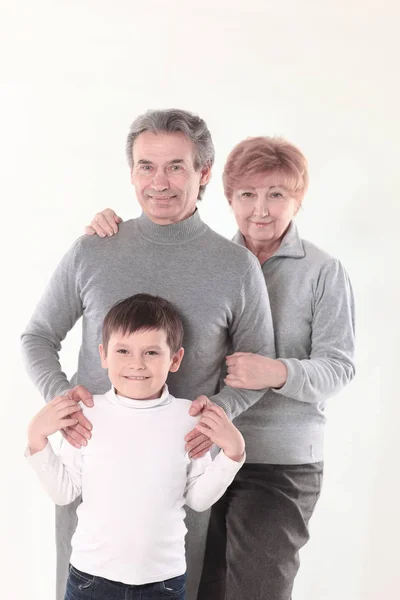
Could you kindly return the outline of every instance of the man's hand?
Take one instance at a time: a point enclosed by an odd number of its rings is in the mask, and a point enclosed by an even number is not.
[[[48,436],[69,426],[76,426],[78,423],[78,413],[82,410],[77,402],[66,396],[58,396],[47,404],[31,421],[28,428],[28,440],[31,454],[41,451],[46,447],[48,440]]]
[[[118,224],[123,221],[120,217],[116,215],[115,211],[109,208],[108,208],[95,215],[89,226],[85,228],[85,234],[89,235],[93,235],[97,234],[101,237],[112,236],[118,232]]]
[[[76,416],[78,423],[64,427],[61,431],[62,435],[70,444],[76,448],[80,448],[87,445],[87,440],[91,439],[91,432],[92,426],[89,420],[85,417],[81,411],[76,413]],[[65,393],[63,397],[72,400],[77,406],[79,402],[83,402],[88,407],[93,407],[93,396],[84,386],[79,385]]]
[[[208,435],[204,435],[195,427],[190,433],[186,435],[185,440],[187,442],[185,448],[191,458],[199,458],[207,453],[213,444]],[[214,405],[205,395],[201,395],[193,401],[189,411],[189,415],[195,416],[199,414],[204,410]]]
[[[224,381],[229,387],[256,390],[264,389],[268,387],[279,388],[285,384],[287,379],[287,370],[286,366],[282,361],[273,359],[259,355],[250,353],[237,352],[226,357],[226,362],[228,374]]]
[[[245,443],[242,435],[232,422],[227,416],[223,409],[216,405],[212,404],[209,408],[203,411],[200,422],[195,427],[202,433],[209,436],[212,441],[219,447],[223,449],[226,456],[235,461],[240,462],[243,458]]]

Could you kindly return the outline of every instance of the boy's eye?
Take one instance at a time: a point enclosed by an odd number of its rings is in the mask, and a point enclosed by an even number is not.
[[[159,354],[155,351],[149,350],[151,351],[147,351],[146,355],[147,354],[151,356],[155,356]]]

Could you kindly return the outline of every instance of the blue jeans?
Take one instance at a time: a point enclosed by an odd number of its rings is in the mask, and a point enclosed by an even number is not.
[[[164,600],[168,599],[173,600],[185,600],[185,574],[174,578],[159,582],[140,585],[130,585],[112,581],[85,573],[70,565],[66,591],[65,600]]]

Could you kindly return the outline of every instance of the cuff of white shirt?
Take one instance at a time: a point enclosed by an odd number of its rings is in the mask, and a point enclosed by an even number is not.
[[[32,454],[31,453],[29,445],[27,445],[24,452],[24,456],[33,468],[44,468],[49,461],[53,452],[49,440],[45,447],[41,450]]]
[[[242,458],[240,461],[235,461],[230,458],[226,455],[222,449],[220,451],[214,460],[219,462],[221,467],[225,470],[230,472],[235,473],[241,468],[244,463],[246,459],[246,453],[244,450]]]

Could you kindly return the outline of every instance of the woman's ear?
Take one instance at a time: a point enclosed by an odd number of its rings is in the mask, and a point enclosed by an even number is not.
[[[182,346],[173,356],[171,362],[170,368],[169,370],[170,372],[174,372],[178,371],[184,355],[184,350]]]

